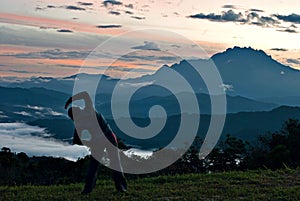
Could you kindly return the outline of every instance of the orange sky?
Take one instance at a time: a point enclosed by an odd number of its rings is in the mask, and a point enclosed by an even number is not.
[[[300,51],[299,22],[292,23],[276,19],[275,14],[286,16],[293,14],[300,14],[300,1],[284,0],[270,3],[266,0],[249,0],[230,2],[226,0],[217,0],[197,2],[191,0],[181,1],[151,1],[147,0],[135,1],[128,0],[114,1],[120,3],[115,5],[110,4],[104,5],[102,1],[91,0],[92,5],[88,6],[80,5],[80,3],[63,0],[50,1],[26,0],[28,1],[0,1],[0,55],[1,61],[0,68],[2,76],[22,76],[27,77],[35,75],[66,76],[77,72],[90,51],[102,44],[104,48],[100,52],[100,61],[94,61],[88,66],[96,69],[87,68],[87,72],[98,73],[101,68],[96,67],[107,65],[106,60],[112,57],[117,58],[124,48],[151,46],[166,51],[161,55],[173,53],[185,58],[206,58],[233,46],[245,46],[263,50],[282,63],[300,69]],[[244,18],[251,10],[256,10],[258,15],[268,17],[278,21],[278,25],[260,26],[235,22],[218,22],[205,19],[190,19],[189,15],[200,13],[204,16],[211,14],[216,16],[229,11],[230,8],[234,14],[240,13]],[[116,62],[116,73],[122,73],[121,67],[126,71],[132,68],[141,69],[141,75],[156,70],[165,63],[171,65],[174,61],[170,56],[163,57],[167,60],[156,61],[152,59],[159,58],[159,54],[150,59],[145,55],[132,55],[130,61],[120,60]],[[137,32],[130,34],[128,38],[119,36],[130,31],[156,28],[156,31]],[[203,51],[192,47],[196,44],[206,51]],[[115,42],[109,46],[105,46],[111,39]],[[60,58],[60,53],[66,57]],[[96,27],[102,25],[101,29]]]

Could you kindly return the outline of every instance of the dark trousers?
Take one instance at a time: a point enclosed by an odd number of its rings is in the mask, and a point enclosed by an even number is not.
[[[97,175],[97,171],[100,165],[100,164],[95,158],[91,156],[89,165],[86,178],[85,186],[83,192],[84,193],[90,193],[94,187],[96,183]],[[123,173],[118,171],[112,170],[112,177],[114,181],[116,190],[120,192],[122,192],[126,191],[127,187],[127,183],[126,181]]]

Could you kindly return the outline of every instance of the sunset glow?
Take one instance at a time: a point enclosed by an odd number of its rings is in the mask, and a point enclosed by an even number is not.
[[[262,49],[278,61],[294,68],[300,69],[300,39],[299,35],[300,13],[300,5],[298,1],[288,0],[273,2],[271,7],[269,1],[240,1],[232,3],[224,0],[220,1],[196,2],[191,0],[183,1],[152,1],[144,0],[136,2],[128,0],[120,1],[105,1],[71,2],[63,0],[52,1],[22,0],[9,1],[5,0],[0,2],[0,40],[1,76],[19,76],[27,77],[39,75],[60,76],[66,76],[78,72],[85,59],[92,50],[109,39],[131,31],[146,29],[164,30],[178,34],[205,50],[206,54],[200,54],[189,45],[163,34],[139,34],[127,39],[128,43],[122,41],[123,45],[130,45],[132,41],[139,39],[142,47],[143,41],[153,45],[167,44],[184,58],[206,58],[223,51],[234,46],[249,47],[256,49]],[[174,62],[158,62],[148,61],[140,57],[140,61],[116,61],[116,74],[123,72],[120,67],[130,69],[142,69],[140,75],[152,73],[164,64],[170,65]],[[88,73],[100,73],[103,66],[108,65],[105,60],[105,56],[101,56],[101,60],[91,64]],[[118,54],[118,49],[124,48],[117,43],[102,54],[108,55]],[[158,52],[149,52],[153,54]]]

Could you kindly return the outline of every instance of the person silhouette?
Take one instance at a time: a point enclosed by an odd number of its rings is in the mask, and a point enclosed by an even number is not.
[[[118,192],[127,192],[127,183],[123,173],[119,155],[118,144],[116,136],[112,131],[110,127],[104,118],[101,113],[97,112],[94,108],[92,101],[88,93],[84,91],[77,94],[69,98],[65,103],[65,107],[68,111],[68,115],[75,125],[73,141],[74,144],[83,145],[83,144],[89,147],[91,151],[91,156],[89,165],[86,177],[85,184],[82,194],[89,194],[93,189],[96,183],[97,173],[100,163],[95,159],[103,156],[104,150],[106,150],[112,170],[112,178],[115,184],[115,187]],[[85,104],[84,108],[82,109],[79,107],[73,106],[68,108],[71,103],[77,100],[83,100]],[[95,126],[95,122],[97,122]],[[107,139],[109,142],[108,144]]]

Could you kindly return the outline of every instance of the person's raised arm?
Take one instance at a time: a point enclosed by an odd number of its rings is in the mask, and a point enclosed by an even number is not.
[[[85,103],[85,107],[88,108],[93,108],[93,104],[91,98],[87,92],[86,91],[82,91],[84,92],[81,92],[71,97],[67,100],[65,105],[65,109],[67,109],[70,104],[74,101],[78,100],[82,100],[83,99]]]

